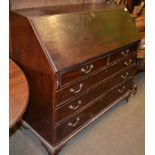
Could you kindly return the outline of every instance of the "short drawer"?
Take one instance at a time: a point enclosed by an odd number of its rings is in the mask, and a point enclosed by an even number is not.
[[[130,56],[125,59],[124,59],[117,63],[110,65],[108,69],[107,68],[108,72],[109,77],[111,74],[111,73],[115,73],[121,70],[126,68],[127,67],[131,66],[132,64],[136,64],[137,54],[136,52],[135,54],[134,54]]]
[[[86,63],[77,67],[78,68],[75,68],[70,71],[64,73],[60,75],[60,85],[62,86],[66,84],[76,80],[92,73],[106,66],[108,60],[106,59],[108,59],[107,56],[102,57],[104,58],[100,58],[96,60],[92,61],[88,63]]]
[[[71,118],[67,120],[58,126],[56,128],[56,143],[58,143],[65,138],[71,134],[79,128],[84,124],[88,122],[90,120],[94,118],[94,116],[101,112],[104,108],[108,106],[117,99],[127,92],[131,87],[131,83],[130,81],[126,81],[126,82],[116,87],[109,92],[105,94],[102,98],[96,101],[93,104],[86,108],[81,112],[75,115]]]
[[[59,105],[69,100],[73,97],[78,95],[87,90],[91,87],[99,83],[113,75],[131,65],[136,62],[136,55],[133,55],[129,57],[118,63],[112,65],[108,67],[108,68],[96,73],[89,76],[76,83],[65,88],[61,89],[56,92],[56,105]]]
[[[117,50],[114,52],[110,54],[110,58],[109,62],[112,63],[116,61],[120,61],[118,60],[125,58],[130,55],[134,53],[136,51],[137,51],[138,44],[136,44],[138,43],[134,44],[128,47],[121,49]]]
[[[114,76],[113,76],[107,80],[108,81],[103,82],[96,87],[95,87],[91,90],[83,94],[79,97],[76,98],[71,101],[68,102],[57,108],[56,113],[56,121],[57,123],[63,120],[67,117],[68,117],[76,112],[93,100],[111,89],[119,83],[128,78],[132,78],[134,73],[135,73],[135,65],[132,66],[120,72]]]

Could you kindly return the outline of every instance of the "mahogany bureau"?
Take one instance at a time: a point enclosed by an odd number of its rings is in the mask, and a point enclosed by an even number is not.
[[[51,7],[15,10],[10,13],[11,52],[10,56],[24,71],[29,83],[30,89],[30,97],[29,106],[23,118],[23,124],[39,137],[42,142],[48,149],[50,154],[57,154],[65,143],[76,134],[86,127],[110,108],[123,99],[127,99],[135,90],[135,86],[133,80],[136,70],[136,62],[137,48],[140,38],[135,26],[128,12],[125,8],[113,5],[111,1],[100,4],[75,5],[59,7]]]

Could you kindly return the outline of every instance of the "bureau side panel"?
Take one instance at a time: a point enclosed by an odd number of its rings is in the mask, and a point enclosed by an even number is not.
[[[10,52],[10,56],[21,68],[24,72],[28,80],[30,91],[29,105],[25,114],[23,118],[34,130],[51,144],[53,144],[53,118],[54,120],[53,113],[53,107],[54,105],[52,104],[54,84],[54,72],[51,67],[45,54],[43,51],[38,39],[37,38],[30,23],[29,19],[12,12],[10,15],[11,39],[12,51]]]

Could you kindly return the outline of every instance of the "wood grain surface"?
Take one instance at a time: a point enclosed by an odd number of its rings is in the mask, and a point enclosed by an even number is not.
[[[26,109],[28,103],[29,95],[29,90],[28,83],[24,74],[20,68],[10,59],[9,62],[9,96],[9,101],[10,99],[9,106],[9,127],[11,128],[21,117]]]
[[[45,16],[31,17],[30,19],[34,27],[38,33],[38,36],[43,44],[49,56],[53,61],[54,66],[57,71],[61,70],[88,60],[122,47],[125,45],[128,45],[140,39],[139,35],[128,12],[124,11],[124,9],[115,7],[116,8],[110,8],[103,11],[99,11],[93,12],[90,11],[77,13]]]
[[[10,9],[12,10],[17,9],[32,8],[40,7],[55,6],[59,6],[71,4],[81,4],[94,3],[98,2],[97,3],[105,2],[107,0],[10,0]]]
[[[136,52],[140,37],[131,17],[124,7],[118,7],[111,4],[104,3],[103,5],[77,5],[68,10],[69,6],[53,8],[55,7],[37,8],[11,11],[10,16],[12,52],[11,57],[23,70],[29,82],[30,88],[30,97],[29,106],[22,119],[30,126],[30,130],[36,134],[52,155],[56,155],[60,149],[64,146],[66,142],[91,123],[119,101],[123,99],[127,100],[131,93],[135,92],[135,87],[133,80],[135,69],[124,71],[131,65],[135,65],[136,61]],[[121,71],[124,73],[112,80],[108,84],[107,88],[96,87]],[[98,105],[96,101],[105,95],[106,91],[108,93],[104,100],[104,104]],[[61,115],[58,111],[57,108],[62,108],[65,115]],[[88,93],[92,90],[98,92],[94,95]],[[82,100],[73,103],[72,101],[80,98]],[[68,112],[70,109],[78,111]],[[80,97],[84,94],[83,101]],[[109,93],[112,88],[114,92]],[[65,105],[69,110],[64,109]],[[132,76],[129,80],[130,72]],[[79,109],[76,108],[81,105]]]

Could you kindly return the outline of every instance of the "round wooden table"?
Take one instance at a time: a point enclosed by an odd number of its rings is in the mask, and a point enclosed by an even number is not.
[[[28,104],[29,96],[29,89],[27,80],[22,70],[10,59],[9,62],[9,128],[10,128],[18,122],[16,121],[19,121],[25,111]]]

